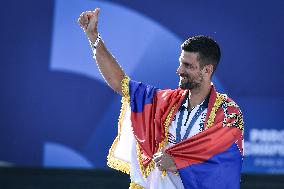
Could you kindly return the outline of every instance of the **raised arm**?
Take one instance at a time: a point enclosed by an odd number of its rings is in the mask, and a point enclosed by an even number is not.
[[[101,40],[100,40],[96,47],[96,62],[101,73],[103,77],[106,82],[112,89],[122,95],[121,82],[125,76],[125,73],[116,60],[112,55],[107,49],[103,41]],[[78,20],[78,22],[86,34],[88,38],[91,43],[95,44],[96,41],[98,36],[98,28],[97,30],[98,22],[98,18],[100,10],[98,8],[94,10],[96,11],[91,11],[83,12],[80,16]]]

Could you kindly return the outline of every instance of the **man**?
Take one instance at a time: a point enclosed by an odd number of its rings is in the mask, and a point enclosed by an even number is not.
[[[243,118],[238,105],[225,95],[217,93],[211,81],[212,76],[218,64],[221,55],[219,46],[214,40],[205,36],[197,36],[190,38],[183,43],[177,73],[180,77],[179,88],[174,90],[167,89],[163,90],[131,80],[126,75],[115,59],[105,46],[97,30],[99,9],[82,13],[78,21],[88,37],[98,66],[107,84],[114,90],[123,96],[121,114],[119,120],[118,136],[111,147],[108,158],[108,166],[130,174],[131,180],[130,188],[149,188],[153,189],[182,188],[198,189],[203,188],[234,189],[240,187],[240,178],[243,153],[242,145],[243,139]]]

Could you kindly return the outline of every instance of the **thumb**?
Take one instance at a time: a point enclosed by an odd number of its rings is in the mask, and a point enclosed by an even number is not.
[[[93,12],[94,12],[94,13],[98,18],[98,16],[100,12],[100,8],[96,8]]]
[[[92,10],[93,16],[92,17],[96,18],[97,23],[98,22],[100,10],[100,8],[96,8],[93,12]]]
[[[96,8],[95,11],[91,12],[93,13],[93,16],[90,18],[89,23],[87,30],[89,32],[97,32],[98,18],[100,10],[99,8]]]

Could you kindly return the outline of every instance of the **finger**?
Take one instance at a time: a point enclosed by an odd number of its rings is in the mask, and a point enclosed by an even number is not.
[[[161,161],[159,161],[155,163],[155,166],[158,168],[162,167]]]
[[[160,167],[158,166],[162,165],[161,162],[161,160],[155,162],[156,167]]]
[[[81,14],[78,19],[78,22],[81,27],[86,27],[87,22],[88,22],[85,17],[85,12]]]
[[[83,29],[86,30],[89,24],[91,18],[95,16],[94,12],[92,11],[85,11],[87,12],[83,12],[79,17],[78,22]]]
[[[154,162],[156,163],[161,160],[161,156],[154,156],[153,159]]]
[[[98,19],[96,15],[92,17],[91,18],[87,27],[87,30],[91,31],[89,30],[93,31],[97,31],[97,29]]]
[[[168,170],[168,168],[169,168],[167,164],[161,160],[162,161],[159,161],[156,165],[156,167],[159,169],[157,170],[164,171]]]
[[[88,25],[89,21],[89,15],[88,17],[89,13],[85,12],[82,16],[82,20],[84,24],[84,25]]]
[[[80,18],[81,23],[83,23],[83,25],[88,25],[89,21],[92,16],[94,16],[93,12],[91,11],[85,11],[87,12],[83,12],[80,16],[79,18]]]
[[[81,13],[77,20],[77,21],[81,26],[82,22],[82,19],[83,13]]]
[[[96,16],[97,15],[93,12],[95,11],[87,11],[86,14],[88,19],[88,23],[92,17]]]
[[[86,26],[83,22],[82,24],[82,21],[79,21],[79,24],[81,28],[85,31],[87,28],[87,24]]]
[[[80,16],[77,21],[80,26],[80,27],[84,27],[84,25],[82,19],[80,19]]]
[[[100,10],[101,9],[97,8],[95,10],[91,12],[92,16],[89,18],[94,17],[95,19],[97,25],[97,23],[99,18],[99,14]]]
[[[93,12],[98,18],[100,12],[100,8],[96,8]]]
[[[162,153],[160,152],[158,152],[154,154],[153,157],[157,157],[162,155]]]
[[[164,164],[158,163],[157,166],[157,168],[161,171],[165,170],[164,166],[162,165]]]

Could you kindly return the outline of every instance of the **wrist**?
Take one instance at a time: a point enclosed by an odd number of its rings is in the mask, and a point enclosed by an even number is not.
[[[95,43],[97,39],[97,38],[99,35],[99,33],[97,32],[91,34],[90,35],[89,33],[88,38],[91,43]]]
[[[91,40],[90,38],[89,41],[89,42],[93,52],[93,58],[96,59],[96,50],[100,41],[102,41],[100,34],[98,32],[96,39],[92,41]]]

